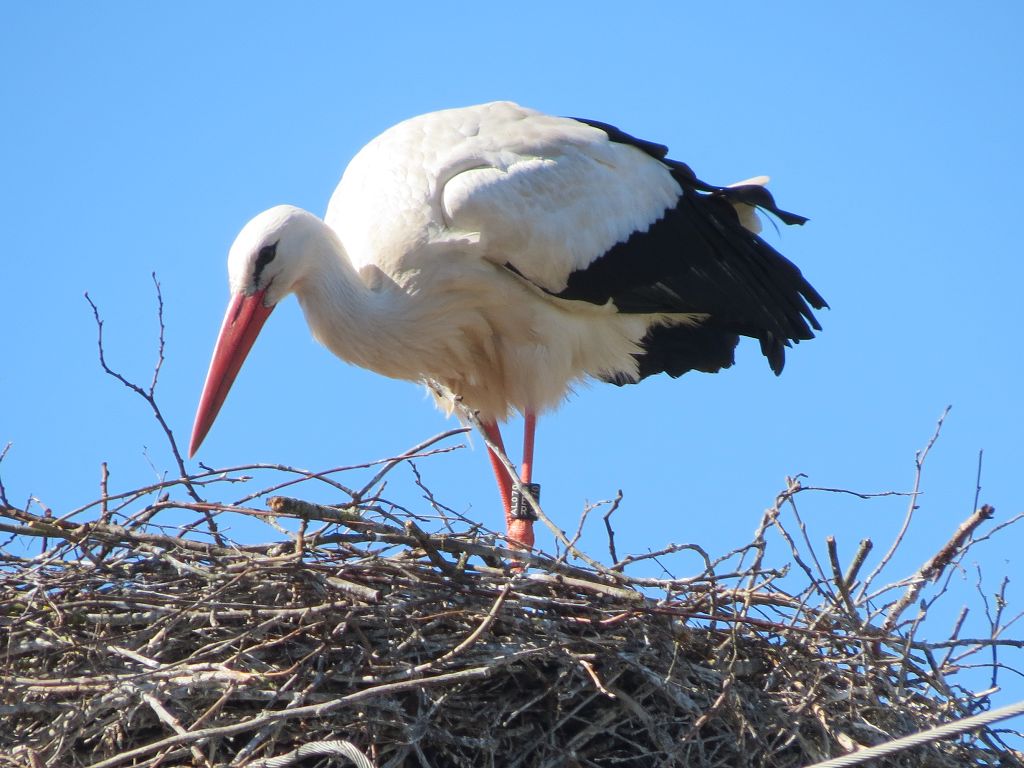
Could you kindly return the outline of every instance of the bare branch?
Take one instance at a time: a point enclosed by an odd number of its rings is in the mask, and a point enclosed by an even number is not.
[[[615,547],[615,535],[614,530],[611,524],[611,517],[618,509],[623,497],[622,489],[619,489],[611,505],[608,510],[603,516],[603,520],[607,535],[609,552],[612,563],[618,563],[618,557]]]
[[[921,566],[918,571],[910,580],[910,584],[903,596],[891,606],[881,627],[883,632],[888,632],[894,629],[901,615],[908,605],[914,601],[926,583],[937,580],[948,565],[977,527],[994,515],[994,508],[988,505],[983,505],[961,524],[947,543],[934,555]]]
[[[0,504],[4,507],[8,507],[12,506],[9,501],[6,495],[6,490],[2,480],[2,476],[0,476]],[[8,452],[11,447],[12,443],[8,442],[0,451],[0,463],[1,465]]]
[[[929,453],[938,440],[945,420],[950,411],[952,406],[947,406],[939,418],[934,431],[926,446],[915,455],[915,472],[913,488],[910,494],[910,501],[901,527],[888,550],[865,580],[858,595],[858,600],[862,598],[867,592],[874,580],[886,567],[899,547],[910,525],[914,513],[917,508],[917,501],[921,492],[921,484],[925,461]]]
[[[110,368],[106,360],[103,339],[103,323],[97,306],[86,291],[85,298],[91,307],[97,327],[99,360],[104,372],[144,399],[149,406],[165,435],[179,471],[179,477],[191,497],[196,501],[203,501],[191,483],[180,452],[172,431],[164,418],[155,398],[155,391],[164,358],[164,340],[163,301],[160,286],[154,272],[152,276],[157,293],[159,330],[158,343],[158,357],[150,387],[148,391],[127,379],[124,375]],[[211,522],[211,532],[217,535],[215,523]]]
[[[979,504],[980,496],[982,489],[981,481],[983,460],[983,450],[979,450],[978,454],[978,458],[976,478],[974,501],[971,509],[979,509]]]

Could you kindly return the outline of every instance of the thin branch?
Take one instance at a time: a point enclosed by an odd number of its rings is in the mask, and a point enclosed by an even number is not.
[[[152,278],[157,293],[159,330],[158,341],[158,356],[150,386],[147,391],[110,367],[106,361],[103,340],[103,324],[98,308],[86,291],[84,295],[92,310],[97,329],[99,360],[102,368],[106,374],[114,378],[144,399],[150,407],[166,437],[179,472],[179,477],[189,495],[196,501],[203,501],[192,484],[172,431],[164,418],[155,398],[155,391],[164,358],[164,340],[165,328],[163,318],[163,302],[161,288],[154,272]],[[215,522],[210,519],[211,533],[215,536],[219,536]]]
[[[353,501],[357,503],[365,497],[373,487],[377,485],[394,467],[411,458],[419,458],[425,450],[436,443],[456,435],[462,435],[470,432],[470,428],[457,428],[439,434],[413,447],[399,456],[384,460],[384,466],[358,491],[353,494]]]
[[[982,489],[981,481],[983,461],[983,448],[978,453],[978,457],[976,477],[976,483],[974,499],[972,509],[979,509],[979,504],[980,496]]]
[[[5,488],[2,479],[2,475],[0,475],[0,507],[12,507],[12,506],[7,497]],[[0,464],[1,464],[12,446],[12,442],[7,442],[0,451]]]
[[[939,418],[933,433],[925,447],[915,455],[915,472],[913,488],[910,494],[910,499],[904,519],[900,529],[886,553],[865,580],[858,594],[858,602],[865,595],[876,577],[885,569],[899,547],[909,527],[914,514],[917,508],[917,501],[921,492],[921,484],[925,461],[929,453],[938,440],[945,420],[950,411],[952,406],[947,406]]]
[[[618,509],[623,497],[622,489],[619,489],[613,502],[608,510],[603,516],[607,537],[610,557],[613,564],[618,562],[618,557],[615,546],[615,533],[611,523],[611,517]],[[613,570],[617,567],[613,565]]]

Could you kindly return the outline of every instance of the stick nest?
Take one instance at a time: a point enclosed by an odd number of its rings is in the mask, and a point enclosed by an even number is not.
[[[447,517],[442,532],[425,533],[422,519],[376,501],[329,508],[285,498],[227,506],[163,497],[131,514],[131,504],[158,492],[152,488],[126,494],[88,523],[7,507],[0,528],[16,535],[0,550],[0,620],[2,647],[0,765],[39,766],[381,766],[803,766],[974,713],[985,704],[946,680],[974,645],[919,643],[897,612],[906,591],[873,613],[855,589],[865,546],[846,571],[817,574],[792,550],[807,578],[804,590],[780,587],[782,572],[763,567],[766,532],[781,527],[780,512],[801,488],[795,481],[765,515],[753,543],[714,561],[693,545],[665,548],[662,559],[684,549],[701,553],[706,569],[685,579],[631,577],[637,557],[606,565],[575,566],[573,557],[532,557],[525,571],[509,567],[511,553],[479,526]],[[873,765],[925,766],[1014,765],[1019,758],[991,730],[919,747]],[[227,540],[216,524],[230,514],[259,518],[276,526],[277,543],[244,546]],[[965,547],[955,537],[936,565],[940,573]],[[43,542],[38,554],[13,554],[26,541]],[[173,530],[160,520],[176,514]]]

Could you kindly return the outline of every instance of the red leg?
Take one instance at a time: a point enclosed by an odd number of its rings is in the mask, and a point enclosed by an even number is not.
[[[533,465],[536,423],[536,414],[532,411],[527,411],[524,415],[524,426],[523,449],[520,477],[521,483],[525,485],[531,482]],[[531,549],[535,541],[533,528],[534,520],[513,519],[510,514],[507,518],[508,524],[509,538],[521,545],[525,549]]]
[[[489,457],[498,485],[504,509],[507,529],[506,537],[512,549],[531,549],[534,543],[534,536],[531,521],[512,518],[511,507],[512,481],[505,467],[493,450],[488,447]],[[493,422],[484,422],[481,426],[492,443],[504,451],[504,446],[498,426]]]
[[[507,470],[494,451],[488,445],[488,453],[497,482],[505,513],[507,518],[511,505],[511,499],[512,483]],[[492,443],[504,451],[504,445],[499,428],[495,422],[484,422],[480,425]]]
[[[524,429],[523,452],[521,470],[521,480],[524,484],[531,482],[532,476],[536,423],[536,414],[531,411],[527,411],[524,416]]]

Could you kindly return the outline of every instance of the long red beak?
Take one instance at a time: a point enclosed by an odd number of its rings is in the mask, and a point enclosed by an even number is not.
[[[189,449],[189,458],[194,455],[209,431],[237,375],[262,327],[274,308],[264,306],[264,291],[259,291],[251,295],[238,294],[233,297],[229,305],[217,340],[195,419]]]

